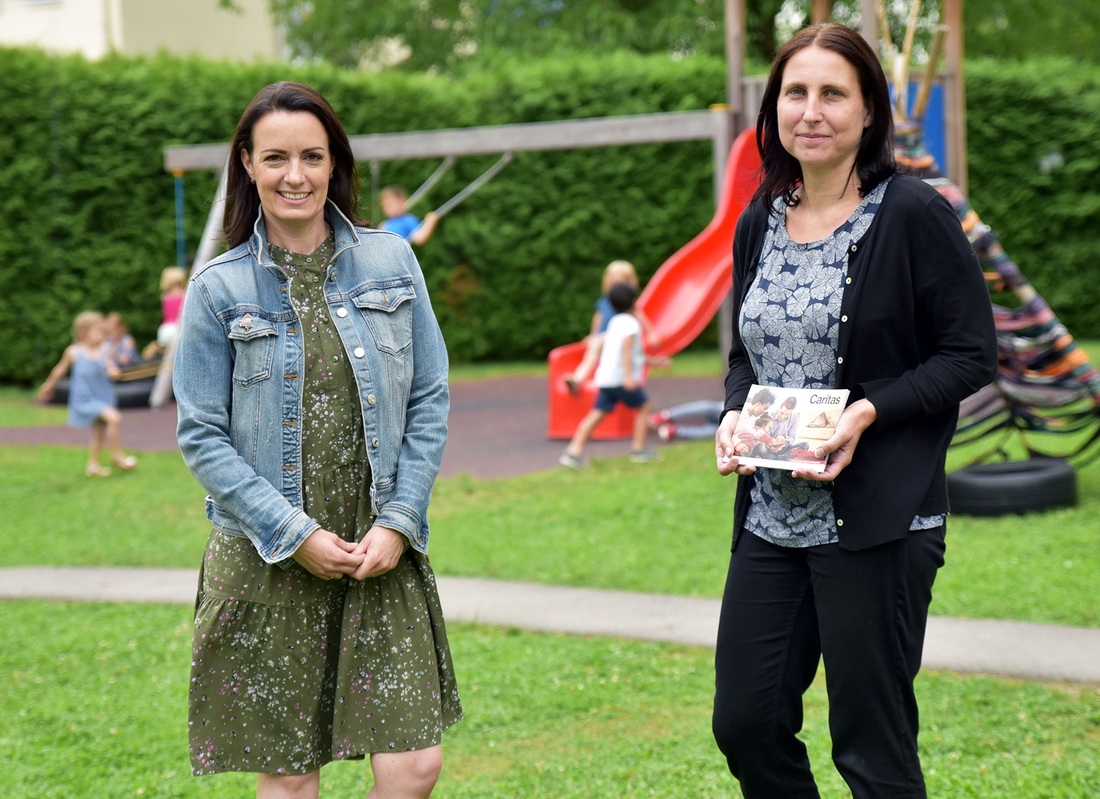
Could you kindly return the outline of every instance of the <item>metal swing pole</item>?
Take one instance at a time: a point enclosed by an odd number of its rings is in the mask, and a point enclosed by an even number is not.
[[[491,166],[481,175],[453,197],[444,203],[435,210],[436,215],[441,218],[447,214],[486,183],[498,174],[513,158],[513,152],[506,152]]]
[[[185,216],[184,193],[184,170],[175,168],[172,172],[174,179],[175,215],[176,249],[177,267],[186,268]]]
[[[223,235],[222,219],[227,191],[228,161],[222,168],[216,193],[204,229],[194,262],[195,266],[201,266],[214,257]],[[158,409],[166,403],[171,393],[172,368],[174,359],[177,339],[173,339],[167,346],[151,390],[149,404],[151,408]],[[187,300],[185,293],[184,304]]]
[[[410,208],[418,202],[453,165],[457,159],[453,156],[449,154],[436,169],[423,183],[406,201],[406,209]]]

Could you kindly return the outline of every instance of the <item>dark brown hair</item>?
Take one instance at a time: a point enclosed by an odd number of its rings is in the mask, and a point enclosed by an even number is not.
[[[837,53],[850,63],[857,74],[864,102],[870,114],[870,123],[863,131],[856,157],[855,168],[860,183],[859,194],[865,196],[884,179],[897,171],[893,150],[893,124],[889,90],[884,72],[872,48],[857,31],[835,23],[820,23],[802,29],[779,48],[771,67],[757,120],[756,133],[757,146],[761,155],[763,179],[754,196],[754,200],[761,200],[770,208],[775,197],[782,196],[789,207],[798,204],[794,192],[802,181],[801,165],[782,145],[779,138],[777,105],[785,68],[795,54],[813,45]]]
[[[259,196],[242,163],[241,152],[252,153],[254,127],[265,116],[276,111],[305,112],[312,114],[321,122],[328,136],[328,147],[334,163],[333,175],[328,187],[328,197],[345,216],[355,224],[364,224],[357,214],[359,198],[359,176],[348,137],[330,104],[315,89],[300,83],[282,81],[265,86],[251,101],[238,123],[232,140],[228,162],[223,228],[227,245],[231,248],[247,240],[252,232],[259,209]]]

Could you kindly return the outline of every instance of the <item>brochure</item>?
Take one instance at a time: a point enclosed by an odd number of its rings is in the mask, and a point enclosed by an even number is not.
[[[735,454],[740,463],[760,467],[792,470],[806,468],[819,472],[824,471],[827,459],[815,457],[814,450],[833,435],[837,423],[846,405],[849,393],[848,389],[797,389],[753,384],[750,389],[747,400],[734,431]]]

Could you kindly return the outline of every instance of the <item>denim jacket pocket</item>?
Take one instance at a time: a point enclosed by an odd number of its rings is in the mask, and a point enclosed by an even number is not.
[[[409,350],[412,345],[412,326],[413,322],[412,301],[416,296],[412,283],[402,283],[369,287],[352,298],[353,303],[362,314],[367,323],[378,350],[390,355],[399,355]]]
[[[272,321],[252,313],[246,313],[231,319],[229,327],[228,336],[234,346],[236,352],[233,373],[233,382],[240,387],[248,387],[271,377],[278,333],[277,327]]]

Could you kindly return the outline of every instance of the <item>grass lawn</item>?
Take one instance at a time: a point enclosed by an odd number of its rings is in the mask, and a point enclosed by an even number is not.
[[[448,736],[438,797],[539,797],[591,799],[655,796],[715,799],[737,793],[710,739],[711,650],[613,639],[549,635],[471,625],[452,625],[452,643],[467,716]],[[0,754],[4,797],[245,797],[254,792],[251,776],[229,775],[194,780],[188,774],[185,732],[191,610],[186,607],[13,601],[0,603]],[[557,469],[507,480],[485,481],[464,476],[440,480],[433,504],[433,563],[439,573],[716,597],[721,591],[728,554],[733,482],[717,477],[707,443],[686,443],[663,448],[664,461],[641,468],[620,458],[597,459],[583,475]],[[201,493],[175,453],[145,453],[140,470],[99,482],[82,477],[84,448],[0,446],[0,544],[6,565],[115,565],[197,568],[207,533]],[[918,679],[924,722],[921,746],[931,795],[967,799],[1086,799],[1100,794],[1100,686],[1053,685],[927,672]],[[951,517],[947,564],[937,581],[933,614],[1100,626],[1100,559],[1095,520],[1100,510],[1100,463],[1079,470],[1080,507],[1038,515],[987,519]],[[823,681],[819,679],[807,696],[806,736],[826,799],[848,795],[829,764]],[[64,424],[64,409],[32,405],[26,390],[0,389],[0,425]],[[325,769],[322,786],[327,796],[362,796],[370,769],[342,762]],[[680,369],[715,369],[708,355],[678,359]],[[952,452],[953,464],[964,462],[967,453]],[[487,376],[471,369],[465,379]]]
[[[453,624],[450,633],[467,717],[446,736],[444,774],[435,795],[448,799],[543,797],[547,799],[620,799],[638,797],[723,799],[737,793],[709,736],[713,653],[701,648],[544,634]],[[255,791],[252,776],[233,774],[194,779],[188,775],[185,724],[191,613],[185,606],[4,602],[3,644],[0,648],[0,756],[5,764],[3,795],[9,799],[125,799],[129,797],[248,797]],[[1090,799],[1100,783],[1099,731],[1100,691],[1095,687],[1040,684],[926,672],[917,680],[924,720],[922,748],[930,795],[964,799]],[[820,677],[807,695],[805,733],[825,799],[842,799],[848,793],[828,762],[824,684]],[[358,797],[366,792],[370,771],[363,763],[335,763],[323,770],[323,796]]]

